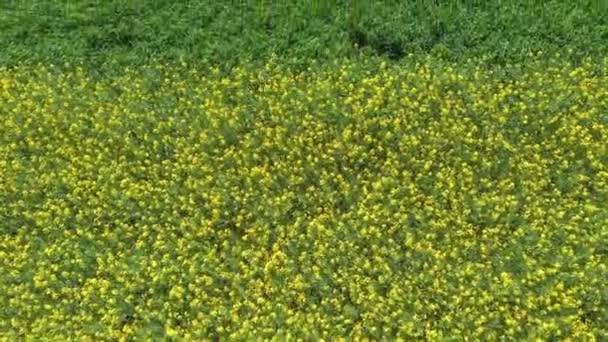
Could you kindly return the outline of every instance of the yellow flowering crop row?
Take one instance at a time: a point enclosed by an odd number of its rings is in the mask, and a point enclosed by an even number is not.
[[[380,61],[340,61],[305,71],[293,71],[269,62],[264,68],[243,67],[227,72],[161,63],[101,75],[82,66],[57,67],[44,65],[0,69],[0,336],[10,340],[23,337],[35,340],[241,340],[411,340],[415,339],[524,340],[606,340],[608,329],[608,60],[588,60],[576,65],[549,58],[527,64],[487,68],[473,61],[463,65],[443,64],[429,59],[387,65]]]

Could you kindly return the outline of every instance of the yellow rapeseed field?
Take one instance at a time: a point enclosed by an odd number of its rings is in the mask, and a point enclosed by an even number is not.
[[[367,62],[343,60],[305,70],[291,70],[271,62],[261,68],[243,66],[227,72],[159,62],[106,75],[82,66],[31,65],[0,69],[0,338],[61,341],[144,340],[416,340],[565,340],[602,341],[608,336],[608,60],[588,60],[576,65],[555,57],[535,57],[527,64],[488,68],[476,61],[457,65],[428,59],[390,64],[370,58]]]

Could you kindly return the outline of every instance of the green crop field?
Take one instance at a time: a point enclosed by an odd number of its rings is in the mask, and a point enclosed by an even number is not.
[[[0,341],[394,341],[603,341],[608,339],[608,41],[608,7],[602,1],[493,1],[288,1],[78,1],[3,1],[0,8]]]
[[[559,0],[549,1],[367,1],[360,0],[340,1],[335,0],[253,1],[201,1],[129,0],[27,1],[5,0],[0,7],[0,63],[7,64],[35,61],[62,63],[68,60],[99,62],[115,60],[128,64],[140,64],[154,57],[175,60],[185,59],[198,63],[221,63],[225,65],[263,60],[276,53],[286,63],[300,66],[310,64],[312,60],[322,61],[362,55],[384,55],[396,60],[409,54],[431,54],[445,59],[458,60],[484,57],[489,63],[525,62],[529,52],[543,51],[547,53],[573,51],[576,58],[591,54],[603,56],[608,50],[608,2],[587,0],[567,2]]]

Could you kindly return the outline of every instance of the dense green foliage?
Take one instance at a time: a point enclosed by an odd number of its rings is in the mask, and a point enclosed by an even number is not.
[[[490,62],[524,61],[530,51],[542,50],[549,53],[570,49],[577,53],[572,56],[598,55],[608,52],[608,6],[605,1],[588,0],[576,1],[447,1],[437,5],[432,1],[338,1],[334,0],[261,2],[257,1],[102,1],[92,0],[70,1],[3,1],[0,6],[0,65],[28,61],[62,62],[85,59],[98,62],[112,60],[139,64],[150,56],[227,63],[248,60],[263,60],[273,53],[293,64],[307,64],[313,59],[327,60],[337,57],[377,54],[398,58],[411,53],[432,53],[443,58],[458,60],[485,55]]]
[[[342,337],[393,340],[468,338],[475,340],[606,339],[608,315],[608,148],[608,60],[586,60],[580,67],[542,56],[525,64],[487,70],[476,64],[445,64],[430,59],[391,65],[377,60],[337,61],[299,74],[274,63],[263,68],[241,67],[224,76],[217,70],[175,64],[120,68],[114,77],[97,77],[82,65],[63,70],[42,65],[0,71],[0,336],[64,340],[138,337],[142,340],[214,338],[235,340],[296,337],[332,341]]]
[[[265,340],[399,340],[563,340],[602,341],[608,339],[608,58],[608,3],[604,1],[371,1],[359,0],[227,1],[103,0],[55,1],[0,1],[0,341]]]

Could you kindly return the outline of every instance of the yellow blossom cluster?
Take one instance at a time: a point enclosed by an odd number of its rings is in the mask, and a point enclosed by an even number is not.
[[[43,340],[296,340],[497,340],[606,340],[608,334],[608,59],[577,62],[545,57],[527,64],[490,67],[474,61],[459,65],[426,59],[387,64],[381,60],[341,60],[303,70],[292,70],[270,62],[263,67],[243,66],[230,70],[158,63],[102,73],[83,66],[21,66],[0,69],[0,338]]]

